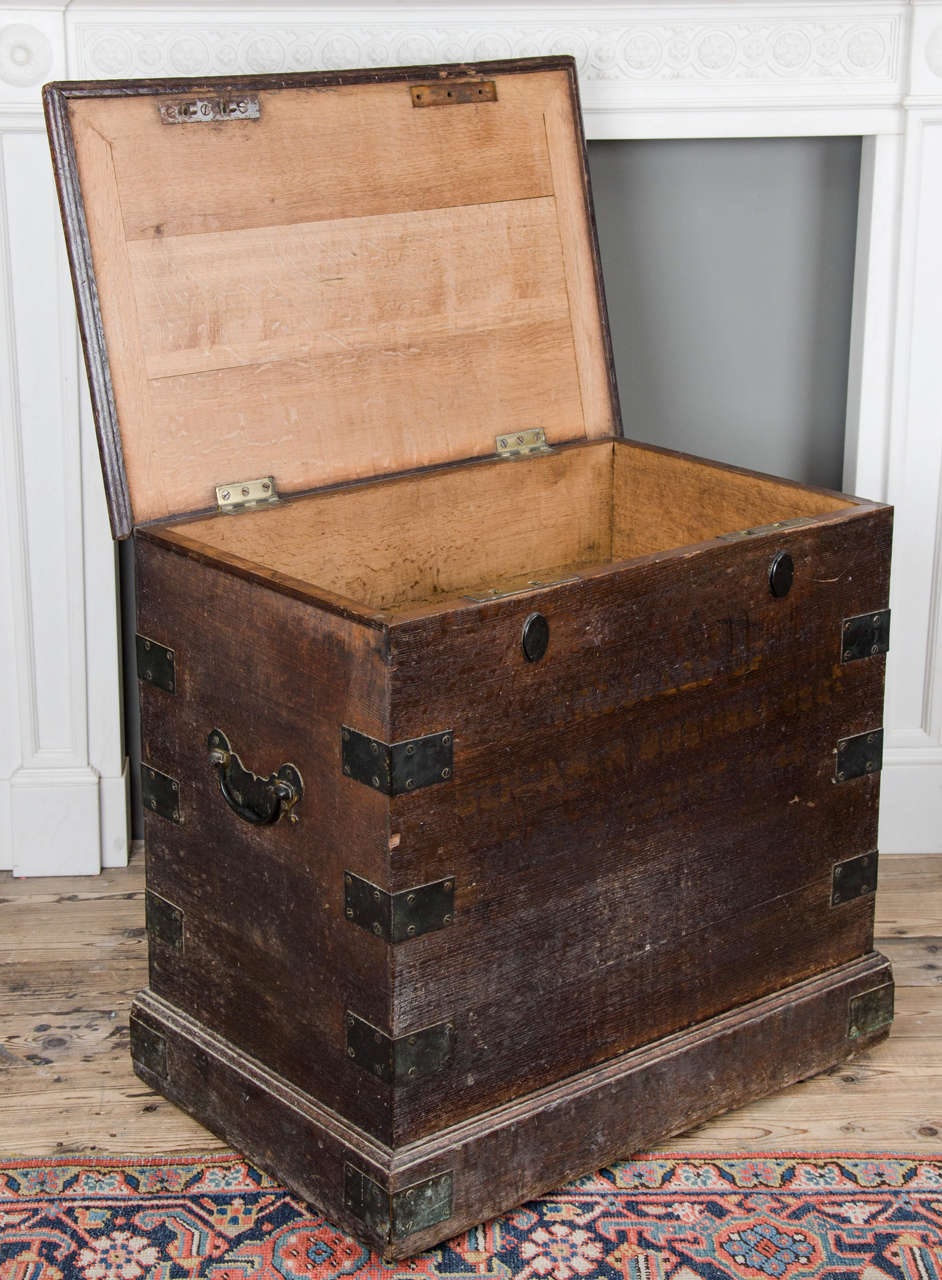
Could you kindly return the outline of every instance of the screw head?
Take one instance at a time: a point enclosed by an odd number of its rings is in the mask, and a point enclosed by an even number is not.
[[[844,661],[849,661],[852,655],[850,650],[844,650],[843,657]]]
[[[879,651],[879,646],[873,645],[871,648],[871,655],[876,655]]]
[[[406,789],[409,790],[414,789],[415,785],[415,782],[413,778],[407,778],[405,784]]]
[[[375,935],[379,936],[382,932],[380,923],[375,921],[372,926],[372,931]]]
[[[180,817],[179,810],[174,809],[172,817],[175,821],[179,821]]]
[[[408,1076],[413,1078],[416,1074],[416,1068],[413,1066],[408,1069]]]
[[[152,672],[150,669],[146,669],[144,673],[144,678],[149,681],[152,679]]]
[[[837,775],[839,781],[843,781],[846,777],[846,773],[843,771],[839,771]]]
[[[452,771],[450,767],[446,767],[441,770],[441,775],[443,779],[447,779],[451,777]]]
[[[374,775],[371,779],[372,785],[377,788],[381,787],[380,786],[380,782],[379,777]]]
[[[413,756],[415,753],[415,744],[410,743],[406,746],[405,753],[408,756]]]
[[[352,1046],[347,1046],[347,1056],[351,1058],[355,1057],[355,1051]]]
[[[374,741],[370,743],[370,750],[373,755],[377,755],[379,749],[377,743]]]
[[[832,902],[835,904],[839,904],[842,900],[841,895],[838,891],[834,891],[832,895]]]
[[[411,937],[415,935],[417,931],[415,925],[408,925],[406,931],[407,935]]]
[[[352,885],[352,878],[350,874],[346,872],[344,879],[346,885]]]
[[[451,743],[451,738],[450,734],[442,734],[441,743],[443,746],[447,746]]]
[[[345,910],[345,914],[347,918],[352,918],[354,914],[353,908],[348,906]]]
[[[348,730],[345,727],[342,731],[342,741],[349,741],[350,735]]]
[[[444,888],[446,892],[451,892],[454,888],[454,880],[447,880],[444,884]]]
[[[443,919],[443,923],[447,925],[451,924],[453,921],[453,917],[450,913],[444,915]]]
[[[408,1037],[408,1043],[411,1045],[415,1045],[417,1042],[417,1037],[413,1034]]]
[[[343,771],[345,775],[350,776],[351,774],[351,769],[350,765],[346,764],[343,767]]]
[[[223,490],[220,495],[223,500],[227,501],[230,499],[231,495],[229,490]]]
[[[873,615],[872,620],[873,624],[875,625],[879,624],[880,619],[878,615]]]

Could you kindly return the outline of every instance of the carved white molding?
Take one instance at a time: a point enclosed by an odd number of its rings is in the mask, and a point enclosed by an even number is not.
[[[863,16],[843,5],[794,7],[747,4],[738,6],[702,6],[694,13],[682,6],[662,6],[666,16],[630,18],[631,5],[616,6],[593,20],[594,10],[575,6],[548,12],[516,11],[511,18],[498,11],[478,10],[471,21],[446,7],[395,14],[346,12],[341,20],[307,12],[276,21],[258,11],[240,23],[182,13],[162,22],[137,10],[133,21],[91,18],[77,10],[75,57],[84,75],[107,77],[227,74],[237,71],[272,72],[483,60],[562,53],[575,54],[581,80],[676,85],[691,81],[734,84],[827,85],[864,83],[893,91],[900,76],[904,6],[852,6],[868,10]]]
[[[43,147],[37,86],[44,76],[88,78],[282,71],[484,59],[568,52],[577,56],[589,137],[683,137],[857,133],[864,136],[845,470],[846,487],[898,504],[881,846],[889,850],[939,849],[942,844],[942,445],[938,429],[938,357],[942,340],[942,0],[803,0],[588,5],[528,3],[342,5],[240,0],[209,5],[48,0],[32,9],[0,5],[0,194],[0,406],[7,519],[0,526],[0,609],[22,618],[11,637],[0,627],[0,715],[13,729],[0,744],[0,867],[13,844],[32,845],[38,870],[48,841],[71,822],[83,833],[98,822],[98,855],[104,863],[123,859],[126,781],[121,744],[113,557],[85,404],[66,372],[73,314],[59,248],[49,243],[50,191],[29,194],[22,182],[24,153],[10,142],[26,132],[30,147]],[[23,268],[9,253],[10,211],[44,278],[59,271],[57,363],[44,377],[56,380],[60,422],[42,445],[82,498],[66,522],[23,450],[24,408],[36,412],[30,389],[38,367],[31,349],[38,304],[21,290],[11,302],[9,273]],[[65,687],[37,626],[36,590],[65,600],[70,660]],[[21,206],[30,199],[44,211],[31,228]],[[67,689],[57,723],[48,691]],[[64,753],[46,750],[64,725]],[[47,740],[33,734],[41,708]],[[66,529],[82,529],[78,553]],[[30,815],[16,828],[15,807]]]

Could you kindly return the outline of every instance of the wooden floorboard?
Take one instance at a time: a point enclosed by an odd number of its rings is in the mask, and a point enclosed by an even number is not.
[[[128,868],[107,871],[95,879],[18,880],[0,872],[0,1155],[41,1155],[83,1153],[150,1154],[223,1150],[220,1141],[143,1085],[133,1074],[128,1055],[128,1011],[133,994],[147,982],[143,912],[143,859],[137,856]],[[877,946],[893,961],[897,985],[897,1017],[891,1037],[879,1046],[815,1078],[715,1120],[662,1146],[693,1153],[763,1150],[904,1152],[942,1155],[942,857],[883,857],[877,904]]]

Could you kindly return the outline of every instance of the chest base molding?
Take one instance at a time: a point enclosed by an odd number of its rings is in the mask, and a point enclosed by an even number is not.
[[[889,1016],[862,1020],[857,1015],[864,1005],[888,1009],[893,985],[889,961],[875,952],[641,1048],[425,1138],[394,1149],[380,1143],[149,991],[141,993],[132,1010],[132,1054],[137,1075],[346,1229],[369,1241],[389,1260],[404,1259],[578,1175],[652,1146],[709,1118],[822,1071],[886,1037]],[[369,1214],[361,1215],[365,1197],[350,1194],[350,1168],[375,1189]]]

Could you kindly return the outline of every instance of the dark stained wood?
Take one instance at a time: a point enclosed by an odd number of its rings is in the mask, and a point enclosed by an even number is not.
[[[578,368],[582,421],[555,395],[554,439],[596,438],[518,463],[460,459],[492,447],[431,414],[362,442],[339,430],[333,466],[309,432],[283,507],[237,517],[183,515],[136,530],[139,631],[176,651],[175,692],[141,682],[144,762],[175,780],[179,822],[147,813],[147,888],[171,905],[150,933],[149,980],[132,1017],[132,1054],[141,1077],[392,1258],[402,1258],[552,1185],[842,1060],[887,1033],[850,1037],[848,1001],[891,980],[888,962],[873,953],[873,896],[831,905],[833,864],[876,848],[880,774],[836,781],[837,740],[881,727],[884,658],[841,662],[842,620],[887,605],[891,509],[612,437],[616,400],[583,145],[567,113],[577,99],[571,58],[302,76],[52,86],[46,102],[115,533],[133,521],[114,406],[158,404],[144,379],[141,332],[127,315],[136,280],[150,279],[150,380],[217,374],[217,347],[194,334],[219,301],[214,272],[252,238],[309,216],[355,222],[325,185],[282,209],[242,201],[227,169],[204,211],[168,182],[159,227],[151,221],[150,189],[133,164],[135,115],[120,116],[122,95],[146,118],[157,172],[177,144],[158,127],[149,94],[342,87],[526,71],[565,71],[558,88],[517,121],[529,169],[488,174],[487,201],[536,199],[541,208],[474,214],[480,225],[539,227],[558,211],[561,240],[543,317]],[[230,459],[233,418],[214,392],[175,437],[168,409],[150,422],[165,447],[127,452],[138,514],[203,507],[208,458]],[[342,724],[389,744],[444,731],[453,735],[453,775],[392,797],[343,773]],[[447,877],[455,880],[455,918],[444,928],[391,945],[345,916],[345,871],[393,894]],[[395,1241],[343,1201],[348,1162],[393,1193],[448,1171],[456,1184],[452,1216]],[[212,729],[261,777],[290,762],[305,782],[295,821],[250,825],[226,804],[207,750]],[[348,1055],[349,1014],[396,1039],[447,1020],[455,1030],[453,1056],[438,1072],[387,1084]],[[269,401],[284,407],[282,317],[258,311],[213,338],[244,345],[225,366],[255,392],[262,359]],[[441,184],[414,201],[391,165],[349,179],[400,248],[411,210],[441,203]],[[114,289],[100,309],[68,115],[82,127],[88,171],[120,190],[104,136],[121,139],[129,199],[88,204],[100,277]],[[237,237],[193,250],[201,282],[189,293],[162,238],[165,225]],[[476,379],[475,344],[459,345],[454,311],[425,337],[444,344],[438,371],[452,394],[451,361]],[[528,663],[520,647],[524,622],[535,610],[549,622],[546,656]],[[359,262],[355,295],[381,335],[392,301],[368,296],[370,269]],[[904,965],[931,983],[934,958],[916,936],[894,942]],[[794,585],[784,598],[770,595],[769,564],[782,551],[794,558]],[[490,329],[545,321],[513,310],[537,298],[515,274],[513,304]],[[321,341],[296,289],[284,333]],[[270,109],[312,132],[304,98],[288,93]],[[215,133],[182,134],[190,180]],[[599,304],[602,343],[588,357],[580,316]],[[526,589],[485,603],[469,598],[490,587]],[[437,147],[442,116],[419,112]],[[285,242],[296,256],[311,234],[292,231]],[[249,422],[245,449],[269,447]],[[482,164],[475,152],[451,194]],[[362,482],[297,491],[352,475]],[[99,1048],[100,1024],[79,1029]],[[542,590],[528,578],[569,578]],[[519,413],[533,390],[517,382]],[[237,298],[246,278],[225,276]]]
[[[150,974],[151,988],[287,1077],[318,1091],[329,1105],[345,1106],[353,1121],[382,1133],[389,1120],[384,1091],[352,1074],[344,1053],[344,997],[381,1026],[388,1020],[388,958],[381,941],[347,924],[343,915],[343,873],[351,862],[373,881],[382,881],[388,852],[385,798],[343,777],[340,767],[340,723],[350,719],[380,739],[387,734],[383,637],[377,630],[356,625],[140,540],[137,559],[138,627],[143,634],[173,646],[176,656],[176,694],[140,683],[144,761],[180,781],[180,825],[145,811],[149,887],[184,911],[185,945],[181,952],[154,938]],[[208,760],[207,734],[221,728],[247,768],[265,777],[287,761],[299,767],[305,787],[296,822],[253,827],[228,808]]]
[[[687,1032],[652,1044],[429,1138],[395,1149],[370,1140],[311,1098],[295,1090],[168,1005],[145,993],[131,1013],[166,1041],[168,1070],[161,1074],[137,1064],[141,1076],[263,1167],[272,1170],[303,1198],[323,1207],[330,1220],[366,1239],[391,1260],[407,1258],[504,1209],[627,1154],[652,1145],[704,1119],[817,1072],[880,1041],[886,1028],[853,1040],[848,1034],[848,1006],[855,996],[891,983],[889,964],[875,953],[749,1004]],[[446,1172],[454,1178],[453,1212],[448,1219],[399,1239],[364,1223],[344,1204],[344,1169],[350,1164],[393,1192]]]

